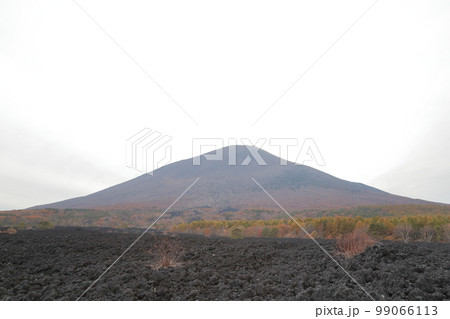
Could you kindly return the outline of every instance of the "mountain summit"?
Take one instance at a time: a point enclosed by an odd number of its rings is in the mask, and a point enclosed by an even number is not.
[[[231,207],[235,209],[258,208],[278,208],[253,180],[257,180],[284,208],[297,211],[313,209],[324,209],[376,205],[399,204],[425,204],[430,202],[393,195],[363,184],[346,181],[304,165],[298,165],[291,162],[281,165],[282,159],[258,148],[239,145],[227,147],[189,159],[176,162],[155,170],[152,175],[145,174],[131,180],[89,195],[35,207],[34,208],[150,208],[165,209],[198,178],[197,183],[176,203],[177,209],[186,209],[207,208],[218,211]]]

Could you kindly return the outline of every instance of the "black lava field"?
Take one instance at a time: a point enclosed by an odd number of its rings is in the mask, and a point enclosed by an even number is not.
[[[148,232],[79,300],[370,300],[369,296],[328,256],[312,240],[300,239],[242,239],[212,238],[190,235],[180,235],[176,236],[184,251],[178,267],[155,269],[149,266],[155,257],[152,252],[155,244],[161,241],[162,235]],[[0,234],[0,300],[76,300],[125,250],[140,234],[138,230],[127,231],[75,228],[59,228],[51,230],[33,230],[21,231],[16,234]],[[417,243],[381,242],[352,259],[346,259],[337,254],[334,240],[318,240],[322,245],[375,300],[450,300],[450,245],[435,243]]]

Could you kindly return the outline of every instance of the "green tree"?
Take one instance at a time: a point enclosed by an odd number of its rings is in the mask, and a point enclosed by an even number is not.
[[[265,227],[262,231],[262,237],[267,238],[276,238],[278,234],[278,229],[274,227]]]
[[[239,228],[234,228],[231,233],[231,238],[235,239],[239,239],[243,238],[242,230]]]
[[[55,227],[51,222],[47,221],[42,221],[38,224],[38,228],[42,230],[47,229],[53,229]]]
[[[370,224],[369,229],[369,234],[373,237],[378,239],[382,239],[388,235],[389,234],[389,230],[387,226],[382,223],[378,222],[374,222]]]

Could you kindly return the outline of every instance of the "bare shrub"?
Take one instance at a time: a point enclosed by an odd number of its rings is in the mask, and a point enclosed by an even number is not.
[[[412,232],[413,232],[413,227],[408,224],[400,224],[396,226],[395,225],[394,232],[395,236],[400,239],[404,242],[406,243],[410,241]]]
[[[338,249],[341,254],[348,258],[351,258],[365,251],[369,247],[375,244],[375,242],[368,234],[364,229],[357,229],[352,232],[345,234],[341,237],[337,239],[336,243]]]
[[[181,262],[179,262],[180,257],[184,254],[184,250],[182,246],[179,241],[171,238],[164,237],[159,240],[155,245],[153,250],[147,251],[154,256],[154,261],[150,265],[150,267],[156,270],[163,268],[172,267],[177,267],[181,265]]]
[[[443,235],[443,239],[447,242],[450,243],[450,224],[445,224],[447,225],[442,226]]]
[[[431,242],[433,239],[436,233],[434,229],[430,226],[425,226],[420,229],[420,234],[422,241],[429,242]]]

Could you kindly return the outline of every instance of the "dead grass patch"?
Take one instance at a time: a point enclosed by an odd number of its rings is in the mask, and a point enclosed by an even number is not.
[[[154,246],[153,250],[147,251],[154,256],[154,260],[150,263],[150,267],[155,270],[163,268],[174,267],[178,267],[182,265],[180,259],[184,252],[184,248],[178,240],[170,238],[164,237],[159,240]]]

